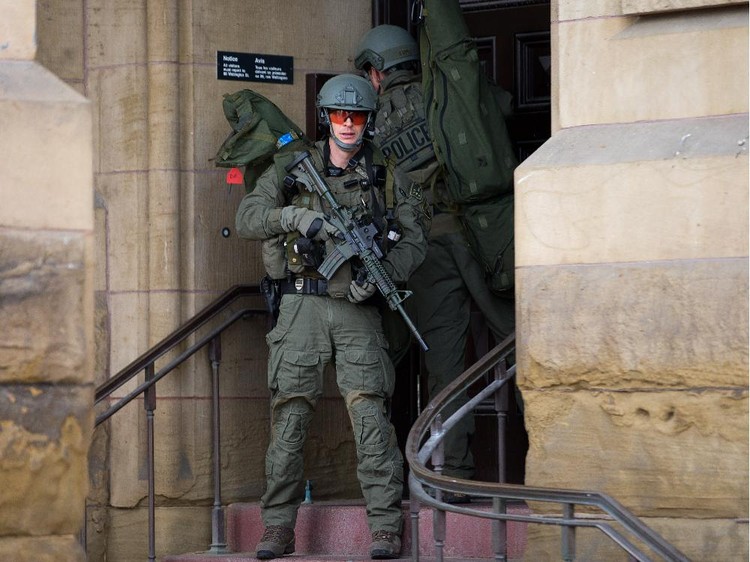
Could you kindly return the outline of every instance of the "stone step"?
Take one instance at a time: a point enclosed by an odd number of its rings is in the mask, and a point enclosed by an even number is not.
[[[369,560],[370,533],[367,526],[364,503],[360,500],[348,502],[318,502],[301,505],[296,526],[296,552],[283,558],[308,562],[338,560]],[[492,542],[491,520],[448,512],[447,516],[446,535],[443,553],[444,560],[490,559],[494,557]],[[244,562],[255,559],[255,548],[264,530],[258,503],[238,503],[228,506],[226,513],[228,547],[233,553],[217,557],[221,562]],[[433,537],[433,509],[422,507],[419,518],[420,559],[426,561],[436,559],[436,552]],[[526,542],[526,523],[508,522],[508,561],[522,560]],[[402,560],[411,559],[411,534],[412,522],[409,511],[409,501],[404,501],[404,531],[402,537]],[[215,555],[209,559],[206,552],[166,556],[163,562],[205,562],[218,559]],[[530,510],[523,504],[512,503],[508,507],[508,513],[528,514]],[[470,506],[486,511],[492,510],[488,500],[471,502]]]

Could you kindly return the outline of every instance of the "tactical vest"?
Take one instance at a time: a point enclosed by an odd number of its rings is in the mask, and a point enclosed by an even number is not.
[[[351,208],[361,207],[362,216],[371,217],[381,233],[387,233],[389,219],[392,215],[393,195],[393,180],[379,150],[367,143],[356,157],[357,165],[339,176],[328,175],[321,149],[326,147],[327,140],[316,143],[316,149],[310,151],[317,170],[321,173],[333,195],[340,205]],[[295,250],[295,244],[301,236],[295,231],[264,242],[263,251],[264,262],[270,275],[276,279],[290,276],[320,277],[315,265],[311,264]],[[284,193],[285,204],[308,208],[328,214],[330,210],[316,193],[307,189],[306,180],[298,170],[286,171],[286,167],[299,153],[279,154],[275,160],[276,173],[279,179],[279,187]],[[353,277],[352,264],[348,263],[340,267],[328,282],[328,294],[334,297],[345,297]],[[320,259],[324,258],[333,248],[336,241],[328,239],[321,248]]]
[[[374,124],[375,142],[382,152],[384,157],[402,169],[412,181],[427,187],[431,178],[437,169],[437,163],[425,116],[421,86],[418,75],[413,77],[405,71],[397,71],[387,79],[393,85],[386,85],[386,90],[378,97],[378,109]]]

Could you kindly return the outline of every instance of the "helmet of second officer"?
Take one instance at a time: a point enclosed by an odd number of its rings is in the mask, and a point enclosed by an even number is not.
[[[377,104],[377,95],[371,83],[365,78],[352,74],[342,74],[330,78],[322,87],[317,97],[316,106],[320,112],[321,121],[329,127],[330,135],[338,146],[345,150],[352,150],[362,144],[365,131],[369,125]],[[350,112],[354,114],[360,113],[366,113],[365,126],[357,140],[353,143],[345,143],[334,134],[331,119],[331,113],[339,111]]]
[[[357,69],[364,70],[371,66],[380,71],[384,71],[402,63],[419,60],[419,51],[416,40],[404,28],[394,25],[384,24],[373,28],[365,34],[357,49],[354,62]]]

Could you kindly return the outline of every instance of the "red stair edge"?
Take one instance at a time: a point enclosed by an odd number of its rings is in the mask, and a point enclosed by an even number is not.
[[[303,554],[308,562],[314,557],[321,560],[360,559],[366,560],[370,539],[363,502],[355,500],[347,502],[319,502],[301,505],[296,526],[296,554],[290,557],[296,559]],[[447,512],[446,538],[443,553],[446,559],[493,558],[491,519]],[[227,540],[230,549],[237,556],[244,554],[244,558],[221,558],[222,562],[246,561],[248,555],[253,558],[256,545],[264,529],[260,516],[260,506],[256,503],[235,503],[226,508]],[[421,507],[419,516],[420,538],[420,558],[428,559],[435,556],[432,519],[433,511],[430,507]],[[526,524],[512,521],[508,523],[507,550],[510,559],[521,559],[526,546]],[[408,501],[403,501],[404,527],[402,537],[402,556],[410,557],[412,520],[410,514]],[[530,509],[524,504],[508,503],[508,513],[528,514]],[[491,511],[490,501],[472,502],[468,507]],[[168,558],[176,562],[189,562],[193,559]]]

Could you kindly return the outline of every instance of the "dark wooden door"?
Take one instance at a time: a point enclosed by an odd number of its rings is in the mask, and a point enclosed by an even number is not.
[[[465,20],[476,41],[480,57],[489,75],[501,86],[513,95],[514,116],[507,122],[520,162],[550,137],[550,21],[549,2],[531,1],[463,1]]]
[[[527,157],[550,136],[550,11],[549,0],[460,0],[466,23],[477,44],[479,55],[490,78],[513,95],[514,114],[508,125],[520,161]],[[419,37],[410,19],[411,0],[374,0],[373,25],[388,23],[409,29],[414,36]]]
[[[519,161],[523,160],[550,137],[550,12],[548,0],[460,0],[468,27],[477,44],[479,55],[488,74],[494,81],[513,95],[514,115],[508,122],[508,127]],[[397,366],[398,376],[392,411],[400,443],[403,448],[411,425],[427,402],[425,368],[415,347],[410,358]],[[506,482],[524,483],[525,454],[528,448],[528,439],[524,428],[522,406],[513,389],[509,388],[509,409],[505,432]],[[475,415],[476,431],[472,447],[476,463],[478,480],[497,481],[496,463],[498,438],[495,417],[487,412]],[[418,36],[410,20],[410,0],[374,0],[373,25],[388,23],[402,26]],[[472,339],[467,350],[467,367],[480,356],[493,343],[477,310],[472,318]],[[414,379],[415,370],[422,374]]]

